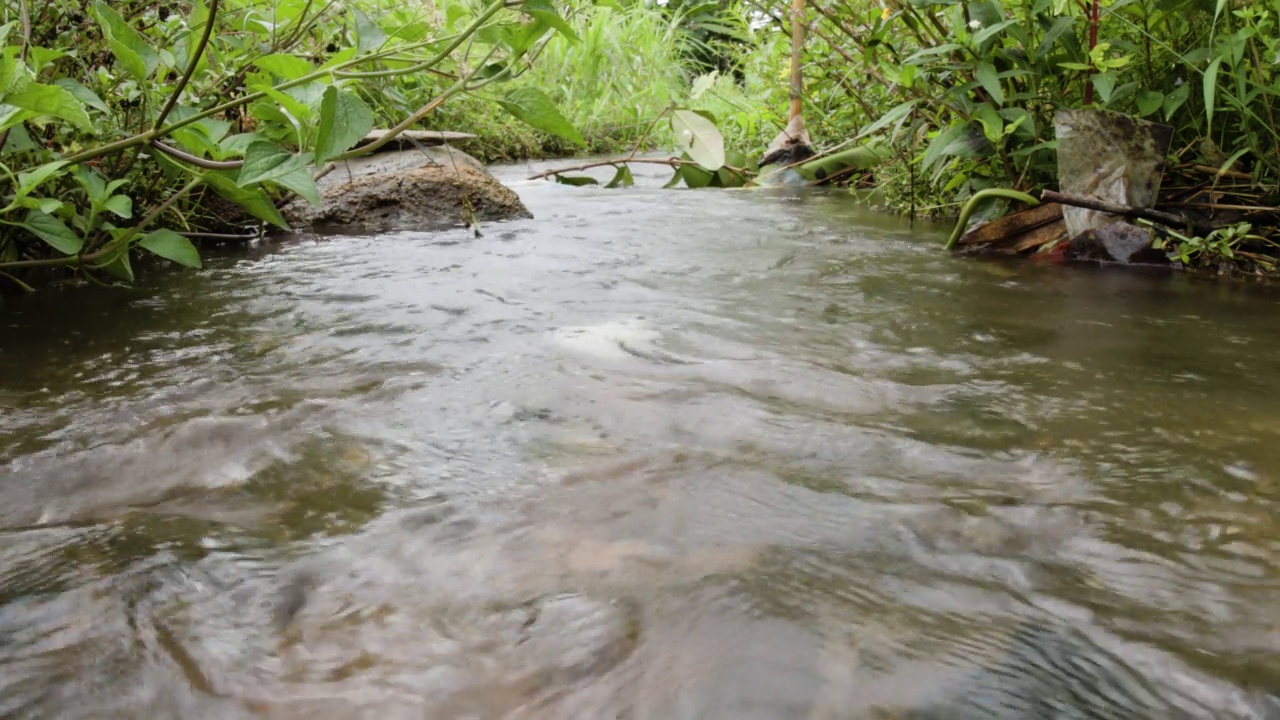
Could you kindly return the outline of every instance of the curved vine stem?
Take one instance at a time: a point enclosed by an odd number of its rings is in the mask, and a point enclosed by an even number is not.
[[[219,8],[220,0],[210,0],[205,26],[201,38],[194,51],[183,76],[175,87],[165,105],[154,122],[153,127],[162,127],[166,119],[178,102],[183,91],[189,83],[210,40]]]

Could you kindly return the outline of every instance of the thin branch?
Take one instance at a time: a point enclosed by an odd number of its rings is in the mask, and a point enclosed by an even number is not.
[[[205,26],[201,38],[192,55],[183,76],[175,87],[164,107],[153,124],[154,127],[162,127],[166,119],[177,103],[195,71],[211,37],[217,16],[220,0],[210,0]]]
[[[616,167],[620,165],[635,164],[645,164],[662,165],[675,168],[691,165],[697,166],[698,162],[676,158],[638,158],[629,157],[617,159],[597,161],[574,166],[555,169],[536,174],[526,179],[531,180],[543,179],[551,176],[580,171],[601,167]],[[747,170],[726,165],[722,166],[745,179],[749,174]]]
[[[1138,208],[1104,201],[1093,198],[1070,195],[1046,189],[1041,192],[1041,200],[1118,215],[1130,217],[1138,217],[1177,227],[1191,227],[1197,232],[1207,233],[1215,229],[1213,225],[1193,220],[1181,215],[1145,208]]]
[[[150,145],[160,151],[174,158],[198,167],[211,170],[235,170],[240,168],[244,165],[244,161],[213,161],[189,154],[177,148],[165,144],[157,140],[152,140]]]

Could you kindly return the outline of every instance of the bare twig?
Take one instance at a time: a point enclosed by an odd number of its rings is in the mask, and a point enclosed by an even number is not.
[[[644,164],[663,165],[674,168],[678,168],[689,165],[698,166],[697,162],[675,158],[638,158],[628,157],[616,159],[597,161],[569,167],[559,168],[542,172],[527,178],[529,180],[541,179],[570,172],[582,171],[599,167],[616,167],[620,165],[635,164]],[[726,165],[724,168],[746,179],[749,173],[744,169]]]
[[[1211,232],[1216,226],[1193,220],[1181,215],[1145,208],[1138,208],[1104,201],[1093,198],[1070,195],[1044,189],[1041,194],[1041,201],[1051,202],[1129,217],[1138,217],[1177,227],[1191,227],[1197,232]]]
[[[162,127],[168,116],[179,100],[182,93],[190,81],[209,42],[217,17],[220,0],[210,0],[204,29],[201,37],[189,61],[183,76],[173,90],[165,105],[153,124],[153,127]]]

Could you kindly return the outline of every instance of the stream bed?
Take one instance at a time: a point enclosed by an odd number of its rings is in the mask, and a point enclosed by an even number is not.
[[[298,239],[210,258],[204,271],[153,273],[137,288],[41,292],[0,309],[0,718],[275,718],[689,720],[1280,718],[1280,291],[1173,274],[972,260],[941,251],[947,229],[874,213],[839,191],[662,190],[660,172],[637,172],[639,188],[614,190],[521,180],[546,165],[497,167],[536,218],[448,232]]]

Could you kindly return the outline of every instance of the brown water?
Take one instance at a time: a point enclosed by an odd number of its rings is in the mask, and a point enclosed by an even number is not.
[[[138,289],[47,292],[0,311],[0,716],[18,718],[466,718],[684,720],[899,718],[1280,718],[1280,295],[1266,289],[1178,276],[988,263],[947,256],[940,231],[873,214],[839,193],[660,191],[651,176],[641,189],[614,191],[514,182],[538,219],[465,232],[303,240],[212,261],[206,272],[155,275]]]

